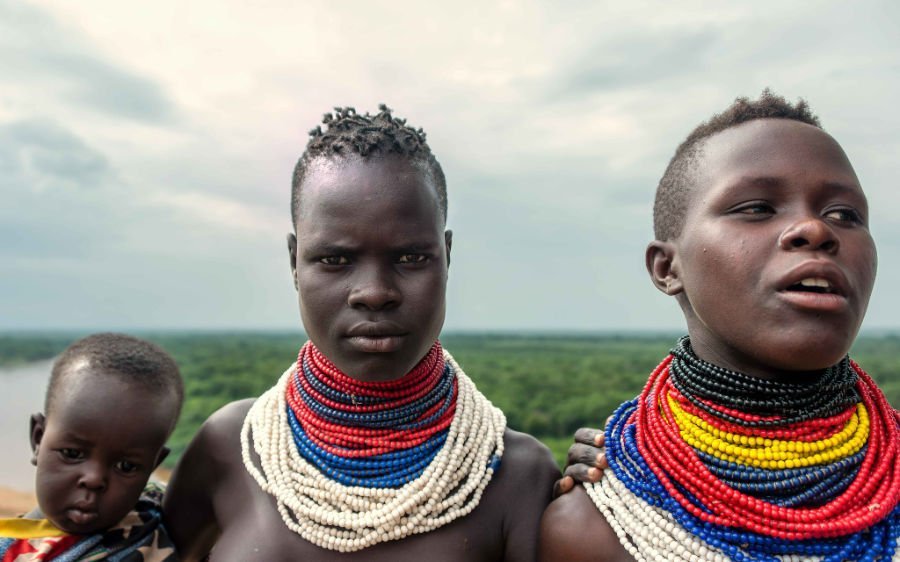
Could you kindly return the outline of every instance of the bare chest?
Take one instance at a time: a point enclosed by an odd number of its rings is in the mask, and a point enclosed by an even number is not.
[[[305,540],[286,526],[277,510],[274,499],[267,495],[245,473],[233,475],[235,486],[229,486],[229,495],[216,501],[216,515],[222,532],[210,556],[210,562],[233,561],[339,561],[384,561],[470,562],[503,560],[504,545],[502,511],[485,507],[484,502],[470,514],[434,531],[411,536],[402,540],[383,543],[352,553],[340,553],[323,549]]]

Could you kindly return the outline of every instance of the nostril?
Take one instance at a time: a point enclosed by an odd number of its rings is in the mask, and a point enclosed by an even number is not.
[[[797,237],[791,240],[791,246],[795,248],[798,248],[807,245],[808,243],[804,238],[800,237]]]

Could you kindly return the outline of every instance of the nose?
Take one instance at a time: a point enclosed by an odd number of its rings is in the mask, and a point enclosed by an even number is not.
[[[357,273],[348,298],[348,304],[352,307],[376,311],[394,308],[402,302],[402,294],[396,283],[396,273],[392,267],[379,265],[357,266]]]
[[[89,490],[98,491],[104,491],[107,485],[107,474],[105,468],[98,462],[89,462],[83,464],[83,470],[78,481],[78,487],[84,488]]]
[[[784,250],[813,250],[834,253],[838,250],[839,241],[834,230],[823,218],[815,216],[807,216],[791,224],[783,231],[779,240],[780,247]]]

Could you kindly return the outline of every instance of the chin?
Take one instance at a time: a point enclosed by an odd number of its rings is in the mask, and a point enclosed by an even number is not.
[[[817,338],[810,339],[804,338],[792,345],[788,341],[782,345],[786,352],[778,357],[778,367],[786,371],[811,371],[822,370],[836,364],[847,354],[853,339],[821,337],[821,332]]]

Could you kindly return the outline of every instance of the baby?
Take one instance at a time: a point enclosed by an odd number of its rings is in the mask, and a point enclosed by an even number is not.
[[[0,520],[0,552],[0,560],[17,562],[55,560],[175,561],[176,555],[161,524],[161,488],[147,481],[169,452],[165,443],[175,426],[183,400],[183,385],[177,365],[165,351],[150,342],[121,334],[103,333],[82,338],[66,349],[54,364],[45,399],[44,412],[31,416],[30,433],[36,476],[36,493],[39,506],[22,518]]]

